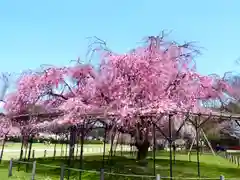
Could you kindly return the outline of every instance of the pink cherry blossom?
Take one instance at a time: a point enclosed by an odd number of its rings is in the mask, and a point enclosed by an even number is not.
[[[102,114],[114,113],[119,116],[113,120],[120,126],[133,127],[139,123],[139,119],[133,116],[137,113],[146,113],[154,110],[154,113],[158,113],[174,111],[197,111],[201,110],[200,105],[201,101],[217,99],[230,89],[226,82],[210,76],[203,76],[196,72],[196,65],[194,59],[194,51],[186,45],[181,46],[174,43],[170,43],[159,38],[150,37],[147,45],[144,45],[124,54],[119,54],[112,52],[103,52],[100,56],[100,66],[96,69],[90,64],[82,64],[78,63],[74,66],[66,67],[57,67],[45,68],[40,72],[36,72],[22,75],[18,80],[16,91],[8,95],[6,101],[4,108],[9,113],[20,114],[26,111],[27,107],[34,104],[43,106],[48,109],[57,109],[64,112],[64,115],[53,122],[57,124],[76,124],[83,123],[82,114],[94,113],[102,111]],[[167,123],[164,119],[157,122],[163,125]],[[36,125],[30,124],[31,128],[40,126],[35,121]],[[49,123],[41,124],[41,128]]]
[[[3,114],[1,114],[0,117],[0,136],[1,138],[6,136],[11,134],[10,133],[10,132],[13,133],[14,133],[13,129],[12,128],[12,124],[9,118],[7,117]]]

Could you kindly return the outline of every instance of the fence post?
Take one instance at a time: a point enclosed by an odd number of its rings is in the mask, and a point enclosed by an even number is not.
[[[100,174],[100,180],[104,180],[104,169],[101,169]]]
[[[36,167],[36,161],[34,161],[33,164],[32,171],[32,175],[31,180],[34,180],[35,179]]]
[[[44,158],[46,158],[47,150],[44,150]]]
[[[54,150],[54,155],[53,153],[54,160],[56,156],[56,150]]]
[[[65,172],[65,165],[63,165],[65,164],[61,165],[61,169],[60,180],[64,180]]]
[[[32,153],[32,157],[34,160],[35,156],[35,150],[33,150]]]
[[[12,176],[12,169],[13,163],[13,159],[12,157],[9,163],[9,166],[8,177]]]
[[[156,179],[157,180],[161,180],[160,174],[157,174]]]
[[[0,163],[2,161],[3,153],[3,149],[0,154]]]
[[[220,177],[220,180],[225,180],[224,176],[222,174]]]

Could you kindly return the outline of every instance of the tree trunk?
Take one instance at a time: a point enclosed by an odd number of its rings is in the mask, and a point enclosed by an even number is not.
[[[148,154],[148,149],[150,145],[150,144],[148,140],[146,140],[141,143],[136,143],[136,146],[138,150],[137,155],[137,159],[138,161],[142,161],[146,160],[146,158]]]

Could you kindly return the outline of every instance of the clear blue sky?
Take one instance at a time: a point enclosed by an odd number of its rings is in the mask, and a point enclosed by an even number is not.
[[[205,47],[202,51],[203,55],[197,58],[197,66],[199,71],[204,74],[215,73],[221,74],[226,71],[239,69],[234,62],[240,55],[240,47],[239,43],[240,37],[240,0],[203,0],[199,1],[187,0],[183,0],[179,1],[175,0],[166,1],[158,0],[93,0],[71,0],[67,1],[61,0],[43,0],[39,1],[27,0],[16,1],[10,0],[1,0],[0,3],[0,72],[5,71],[17,73],[28,68],[35,68],[42,64],[49,64],[64,65],[68,64],[71,59],[76,59],[79,55],[84,60],[87,50],[88,42],[87,37],[96,36],[106,41],[109,47],[113,50],[119,52],[124,52],[138,45],[142,38],[149,35],[157,35],[163,30],[173,30],[169,38],[180,42],[189,41],[199,41],[198,46]]]

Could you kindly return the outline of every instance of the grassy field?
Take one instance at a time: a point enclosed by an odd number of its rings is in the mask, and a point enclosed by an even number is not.
[[[19,158],[20,151],[21,147],[21,143],[6,143],[3,156],[3,160],[9,160],[12,158],[16,159]],[[52,157],[54,153],[54,144],[46,145],[45,145],[41,143],[34,143],[32,146],[32,150],[35,150],[35,158],[39,158],[44,156],[44,152],[46,149],[46,157]],[[85,155],[104,152],[103,151],[103,144],[84,144],[84,155]],[[56,156],[61,156],[61,144],[57,144],[56,149]],[[110,149],[110,145],[108,144],[106,144],[106,150],[108,150]],[[66,151],[66,145],[64,145],[63,147],[64,155]],[[80,153],[80,144],[78,147]],[[120,146],[118,146],[118,151],[120,148]],[[68,150],[68,145],[67,147],[67,152]],[[74,147],[77,148],[77,146]],[[1,149],[1,145],[0,147]]]
[[[147,177],[143,178],[144,175],[152,176],[153,172],[153,161],[149,158],[147,166],[142,166],[137,163],[134,158],[128,155],[123,156],[115,156],[111,162],[106,160],[105,167],[105,172],[109,172],[110,170],[115,173],[119,173],[123,175],[113,175],[105,174],[105,179],[124,180],[122,179],[131,180],[152,180],[155,178]],[[218,156],[214,156],[209,154],[210,155],[203,155],[200,157],[201,161],[200,168],[201,166],[201,176],[210,178],[217,178],[221,175],[225,175],[226,179],[231,178],[240,178],[240,173],[239,169],[234,165],[226,160]],[[60,175],[60,168],[54,167],[48,167],[51,166],[59,166],[63,163],[67,164],[67,160],[59,159],[54,160],[51,158],[43,159],[37,159],[36,179],[42,179],[55,180],[59,179]],[[176,162],[173,167],[174,176],[187,180],[187,177],[192,177],[192,178],[197,176],[197,170],[196,157],[194,154],[192,157],[192,162],[187,162],[187,154],[177,154],[176,158]],[[82,180],[93,179],[91,180],[99,179],[100,175],[93,172],[86,172],[89,171],[99,171],[102,166],[102,155],[86,155],[84,158],[84,169],[87,171],[82,173]],[[156,165],[156,172],[163,176],[169,176],[169,166],[168,153],[164,152],[160,152],[157,154]],[[17,170],[17,164],[14,164],[13,173],[13,177],[8,179],[30,179],[31,175],[31,166],[29,172],[29,173],[24,172],[26,166],[21,166],[19,173]],[[0,167],[0,172],[1,180],[7,180],[7,174],[8,162],[4,161]],[[79,172],[71,171],[70,179],[78,179]],[[123,177],[127,174],[140,174],[142,177]],[[77,168],[79,167],[79,159],[74,162],[74,167]],[[66,170],[65,174],[66,176],[68,172]],[[41,165],[43,164],[47,164],[47,166]]]
[[[54,144],[46,145],[42,143],[33,143],[32,148],[35,149],[52,149],[54,148]],[[21,148],[21,143],[15,143],[9,142],[5,144],[5,149],[18,150],[22,149]],[[84,147],[90,147],[88,146],[95,147],[103,147],[103,144],[84,144]],[[57,149],[60,149],[61,148],[61,144],[57,144]]]

